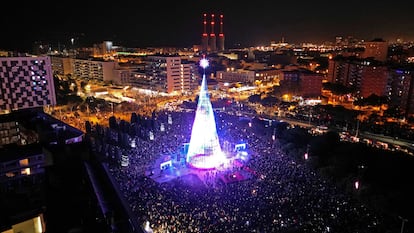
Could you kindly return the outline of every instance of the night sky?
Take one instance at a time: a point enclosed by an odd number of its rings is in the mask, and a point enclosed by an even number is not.
[[[334,41],[335,36],[352,36],[358,39],[370,40],[376,38],[382,38],[389,41],[394,41],[398,38],[405,40],[414,40],[414,2],[398,0],[390,1],[358,1],[354,0],[340,1],[277,1],[269,0],[241,1],[220,0],[209,1],[189,0],[163,1],[159,0],[145,1],[87,1],[74,0],[49,2],[33,1],[25,3],[18,1],[10,2],[10,7],[3,6],[0,15],[1,22],[0,49],[25,50],[30,49],[34,41],[50,42],[53,44],[70,45],[70,38],[75,38],[75,45],[88,46],[106,40],[112,40],[114,44],[130,47],[165,46],[189,47],[195,44],[200,44],[200,38],[203,31],[203,13],[224,14],[224,33],[226,37],[226,48],[236,47],[236,43],[242,46],[268,45],[272,40],[279,42],[283,36],[285,41],[293,43]]]

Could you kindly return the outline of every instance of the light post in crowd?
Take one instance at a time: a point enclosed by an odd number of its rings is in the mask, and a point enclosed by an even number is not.
[[[71,107],[71,114],[73,114],[73,109],[75,106],[75,105],[74,103]]]
[[[354,182],[354,186],[356,190],[359,190],[360,185],[359,180],[358,180]]]
[[[408,219],[406,219],[400,216],[397,217],[400,218],[402,222],[401,224],[401,228],[400,233],[403,233],[404,231],[404,226],[406,221],[407,223]]]
[[[90,110],[89,103],[86,103],[87,111],[87,116],[89,119],[90,115]]]
[[[304,159],[307,160],[309,159],[309,149],[310,145],[308,143],[307,146],[306,151],[304,155]]]
[[[112,117],[114,114],[114,109],[113,102],[109,102],[109,103],[111,106]]]
[[[361,191],[360,190],[361,186],[361,182],[363,179],[363,173],[365,172],[366,166],[362,164],[361,164],[356,168],[358,168],[358,172],[356,181],[354,183],[354,187],[358,194],[359,195]]]

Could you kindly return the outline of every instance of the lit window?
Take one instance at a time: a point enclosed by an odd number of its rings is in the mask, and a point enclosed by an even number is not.
[[[20,166],[24,167],[29,165],[29,161],[26,157],[26,159],[23,159],[19,161]]]
[[[30,175],[30,171],[31,173],[30,168],[24,168],[26,169],[22,169],[21,172],[22,175]]]

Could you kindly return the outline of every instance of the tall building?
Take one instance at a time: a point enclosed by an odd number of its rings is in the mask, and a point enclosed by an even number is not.
[[[50,58],[46,56],[41,56],[37,57],[0,57],[0,112],[9,112],[13,110],[27,108],[50,106],[56,105],[56,100],[53,77]]]
[[[371,58],[375,60],[383,62],[387,60],[388,48],[388,44],[387,42],[383,40],[378,38],[367,42],[365,42],[365,49],[361,57],[364,58]]]
[[[149,56],[146,62],[147,64],[145,68],[145,77],[140,77],[146,79],[143,83],[149,85],[147,88],[155,91],[166,93],[184,93],[192,91],[197,81],[198,74],[197,76],[198,71],[194,62],[183,60],[178,56],[173,56],[163,55],[157,56]]]
[[[342,57],[338,56],[333,59],[329,60],[329,69],[327,78],[329,82],[341,84],[347,87],[352,88],[356,91],[357,96],[367,97],[373,94],[380,96],[386,96],[390,87],[389,81],[390,81],[388,69],[383,63],[377,60],[369,59],[363,59],[348,57]]]
[[[403,111],[407,116],[414,115],[414,84],[412,72],[411,70],[403,67],[399,67],[397,68],[392,68],[389,72],[391,79],[390,91],[389,91],[388,95],[390,98],[390,107],[397,107]]]
[[[357,83],[357,87],[359,91],[359,96],[366,97],[370,96],[370,95],[374,94],[378,96],[386,96],[389,86],[389,82],[388,69],[386,66],[376,65],[375,64],[371,65],[367,64],[362,66],[358,70],[360,76],[358,75]]]
[[[73,59],[67,56],[50,56],[53,74],[65,75],[72,74],[73,74]]]
[[[283,76],[281,79],[280,84],[284,89],[288,90],[290,95],[298,95],[307,98],[313,97],[317,97],[321,96],[322,88],[322,79],[323,79],[322,75],[312,71],[304,69],[298,69],[294,70],[286,70],[282,72]]]
[[[289,91],[285,94],[287,94],[291,96],[299,96],[300,94],[299,86],[300,78],[300,71],[296,70],[284,70],[283,72],[282,70],[282,75],[280,83],[280,86],[284,88],[284,89]]]
[[[210,101],[205,74],[203,74],[196,113],[192,129],[191,137],[186,160],[192,167],[203,169],[211,169],[216,168],[223,164],[225,160],[225,156],[221,149],[218,136],[217,134],[215,118],[211,102]],[[208,66],[208,61],[205,59],[201,59],[200,64],[204,69]]]
[[[306,98],[311,97],[320,97],[322,93],[322,81],[323,77],[322,74],[317,73],[312,71],[302,71],[300,77],[300,83],[299,87],[301,95]]]
[[[116,82],[113,71],[115,67],[115,62],[113,61],[94,60],[78,59],[73,59],[73,74],[77,77],[86,79],[91,80],[95,80],[103,82],[108,82],[112,81]]]
[[[56,104],[50,57],[6,57],[0,59],[0,111],[8,114],[0,114],[0,232],[4,233],[25,232],[34,232],[38,233],[51,232],[68,232],[75,227],[90,232],[87,228],[91,228],[100,232],[107,232],[96,228],[101,224],[95,225],[96,220],[102,215],[94,204],[94,192],[86,189],[86,177],[82,171],[83,160],[89,158],[89,152],[83,140],[83,132],[44,113],[41,107]]]
[[[50,205],[52,199],[56,199],[51,191],[47,189],[50,181],[57,178],[51,176],[50,167],[59,163],[67,165],[69,161],[74,161],[76,156],[72,156],[63,162],[63,159],[67,154],[71,145],[65,145],[72,143],[74,138],[78,138],[83,136],[83,132],[58,122],[57,120],[44,113],[38,108],[33,109],[27,108],[0,115],[0,232],[35,232],[41,233],[49,231],[54,232],[51,228],[47,227],[52,225],[51,216],[56,207]],[[65,147],[66,150],[54,151],[56,147]],[[65,213],[69,213],[69,209],[65,209]],[[73,166],[69,169],[76,169]],[[56,168],[57,171],[62,167]]]

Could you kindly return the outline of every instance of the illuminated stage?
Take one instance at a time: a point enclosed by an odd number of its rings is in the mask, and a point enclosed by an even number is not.
[[[229,158],[226,164],[218,167],[209,169],[203,168],[197,168],[189,164],[182,165],[177,162],[172,162],[171,166],[162,167],[159,162],[150,170],[146,170],[146,175],[158,183],[173,182],[178,178],[189,186],[199,189],[201,187],[205,188],[210,186],[215,188],[219,185],[224,185],[237,182],[244,181],[256,176],[256,172],[252,170],[241,161],[233,158]]]
[[[211,155],[201,154],[196,154],[191,157],[188,162],[187,165],[192,168],[204,170],[216,169],[225,165],[225,160],[223,159],[219,160],[215,159],[215,157]]]

